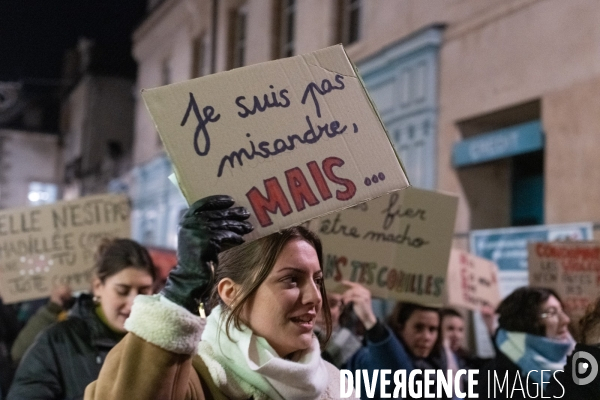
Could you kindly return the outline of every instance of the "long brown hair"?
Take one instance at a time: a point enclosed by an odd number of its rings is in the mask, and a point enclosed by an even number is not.
[[[101,242],[98,247],[95,255],[94,274],[102,283],[108,278],[127,268],[131,267],[145,271],[152,277],[153,282],[155,281],[157,272],[151,257],[146,248],[133,240],[120,238],[114,239],[109,239],[105,238]]]
[[[244,304],[253,296],[272,270],[286,244],[294,240],[302,240],[310,244],[316,250],[321,270],[323,269],[322,245],[320,240],[316,234],[301,226],[296,226],[281,231],[243,245],[238,246],[223,252],[219,256],[219,265],[216,269],[214,282],[218,282],[227,277],[240,286],[231,307],[224,303],[218,293],[217,284],[213,287],[210,304],[212,308],[220,303],[224,310],[226,332],[229,337],[229,328],[232,322],[237,329],[241,329],[242,320],[241,316]],[[326,325],[326,340],[330,338],[332,327],[331,317],[325,287],[321,284],[320,289],[322,300],[322,310]]]
[[[592,345],[600,343],[600,296],[594,303],[590,303],[587,308],[585,313],[579,322],[579,342],[585,344]]]

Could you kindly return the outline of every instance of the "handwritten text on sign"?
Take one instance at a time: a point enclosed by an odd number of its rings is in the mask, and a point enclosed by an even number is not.
[[[94,253],[99,242],[106,237],[130,237],[130,208],[128,199],[124,196],[104,195],[84,198],[75,201],[59,202],[51,205],[0,211],[0,293],[6,303],[45,297],[48,296],[53,287],[60,284],[69,284],[73,290],[90,289],[91,271]]]
[[[473,255],[463,250],[457,249],[452,249],[448,271],[448,302],[452,305],[463,307],[474,310],[479,310],[483,306],[496,307],[500,300],[500,293],[498,283],[498,268],[493,262]]]
[[[344,279],[361,283],[368,287],[374,296],[440,305],[444,287],[457,205],[457,198],[439,193],[413,188],[409,188],[367,202],[342,212],[331,214],[311,222],[310,227],[318,232],[323,243],[324,255],[324,273],[327,285],[335,290],[336,283]]]
[[[555,290],[561,297],[567,312],[572,318],[577,319],[581,317],[589,303],[596,299],[600,290],[600,243],[596,242],[530,242],[528,246],[529,280],[531,286],[549,287]]]
[[[338,210],[407,186],[408,182],[393,148],[360,80],[340,45],[312,53],[238,69],[181,83],[144,91],[143,96],[173,163],[179,184],[188,202],[213,194],[228,194],[252,212],[251,221],[256,229],[247,239],[254,239],[334,210]]]

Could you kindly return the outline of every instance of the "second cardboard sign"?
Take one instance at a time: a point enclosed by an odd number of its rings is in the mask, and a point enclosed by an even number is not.
[[[310,228],[318,233],[323,243],[324,253],[324,273],[328,289],[341,291],[339,282],[343,279],[361,283],[371,290],[372,296],[410,301],[438,306],[442,305],[446,274],[454,227],[458,199],[453,196],[411,187],[379,198],[338,213],[334,213],[311,222]]]

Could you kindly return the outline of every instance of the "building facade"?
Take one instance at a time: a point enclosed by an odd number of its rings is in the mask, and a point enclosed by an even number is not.
[[[460,198],[456,229],[456,246],[467,247],[466,233],[476,229],[600,220],[600,189],[594,185],[596,175],[600,175],[600,157],[595,156],[600,139],[600,114],[596,110],[600,100],[600,33],[600,4],[593,0],[488,0],[447,0],[443,1],[395,0],[166,0],[149,3],[149,15],[134,33],[134,56],[139,66],[137,89],[149,88],[282,57],[309,52],[341,42],[357,66],[379,110],[413,185],[457,194]],[[136,98],[133,170],[125,182],[133,198],[135,238],[152,245],[175,247],[176,225],[185,203],[167,179],[172,170],[140,95]]]
[[[62,175],[60,168],[60,152],[57,135],[27,131],[0,129],[0,210],[31,205],[40,205],[55,202],[59,195],[60,179]]]

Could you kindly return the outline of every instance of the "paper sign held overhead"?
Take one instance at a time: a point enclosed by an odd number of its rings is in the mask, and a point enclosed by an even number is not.
[[[47,297],[54,286],[67,283],[74,291],[91,289],[93,257],[100,241],[106,237],[130,237],[130,207],[128,198],[120,195],[101,195],[86,197],[73,201],[65,201],[43,206],[13,209],[0,211],[0,293],[5,303],[9,303]]]
[[[334,213],[310,222],[309,228],[318,233],[323,243],[325,282],[329,290],[340,291],[340,280],[347,280],[361,283],[369,289],[373,296],[414,302],[428,305],[441,306],[443,302],[442,296],[446,281],[446,274],[458,201],[457,197],[411,187],[405,190],[389,194],[340,212]]]
[[[600,294],[600,243],[591,241],[578,241],[570,242],[532,242],[528,243],[529,281],[531,286],[553,288],[561,298],[565,309],[574,322],[573,326],[577,326],[576,322],[580,319],[589,304],[595,301]]]
[[[252,214],[250,221],[256,229],[246,239],[255,239],[324,214],[362,202],[408,186],[408,181],[394,149],[355,69],[342,47],[338,45],[311,53],[237,69],[171,85],[143,91],[142,95],[173,163],[176,176],[183,193],[189,203],[213,194],[229,194],[236,200],[236,205],[246,207]]]
[[[498,282],[498,267],[491,261],[473,255],[463,250],[457,249],[452,249],[448,270],[448,280],[447,291],[449,304],[474,310],[480,310],[482,306],[488,306],[494,308],[500,303],[500,292]]]

